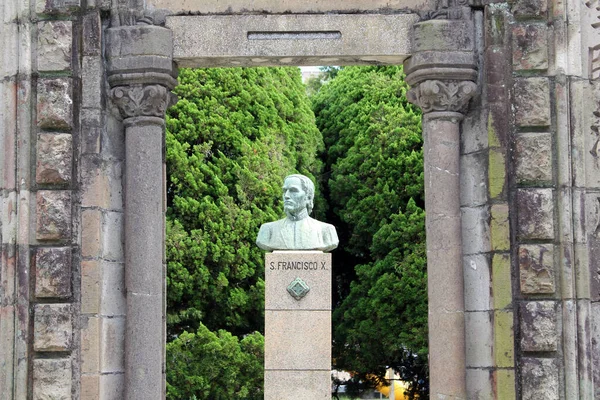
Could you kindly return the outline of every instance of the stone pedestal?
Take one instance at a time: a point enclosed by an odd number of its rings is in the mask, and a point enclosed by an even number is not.
[[[265,400],[318,400],[331,399],[331,254],[315,251],[276,251],[266,255],[265,274],[266,278],[265,303]]]

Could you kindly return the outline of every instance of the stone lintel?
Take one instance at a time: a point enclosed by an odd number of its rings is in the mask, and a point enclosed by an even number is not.
[[[415,14],[352,14],[332,15],[257,15],[222,16],[167,16],[166,26],[173,30],[174,44],[174,60],[182,67],[251,66],[375,64],[401,64],[411,53],[410,33],[412,25],[420,18]]]
[[[432,9],[436,6],[436,0],[329,0],[325,1],[319,0],[281,0],[277,1],[267,0],[181,0],[146,0],[149,9],[167,9],[173,14],[204,14],[208,15],[219,14],[299,14],[352,13],[356,14],[365,13],[383,13],[416,11]]]

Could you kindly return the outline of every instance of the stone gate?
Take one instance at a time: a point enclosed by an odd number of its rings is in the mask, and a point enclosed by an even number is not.
[[[428,251],[431,397],[437,399],[600,399],[600,41],[599,0],[368,0],[4,0],[0,5],[0,185],[2,197],[0,283],[0,399],[164,399],[165,284],[164,237],[164,112],[175,99],[169,93],[176,83],[176,67],[290,65],[404,64],[410,86],[409,99],[423,109]]]

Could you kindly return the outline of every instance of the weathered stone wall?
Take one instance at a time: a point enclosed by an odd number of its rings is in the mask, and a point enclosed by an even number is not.
[[[463,127],[462,191],[463,203],[463,242],[465,281],[468,399],[593,399],[599,395],[598,382],[599,368],[593,349],[598,340],[593,279],[598,268],[594,257],[597,216],[597,167],[594,151],[597,141],[594,117],[598,104],[591,102],[595,97],[594,68],[598,35],[592,24],[598,13],[590,3],[539,0],[520,0],[486,6],[484,10],[484,35],[482,45],[482,96],[480,106],[475,101]],[[478,203],[483,205],[478,212],[470,206]],[[480,186],[488,191],[471,192]]]
[[[77,1],[35,1],[11,0],[0,4],[2,45],[1,43],[0,138],[2,157],[2,234],[0,348],[0,399],[49,398],[122,399],[124,323],[123,207],[121,178],[124,155],[122,129],[105,109],[101,7],[107,10],[105,5]]]
[[[448,25],[464,39],[439,35],[403,46],[390,62],[398,62],[416,48],[421,52],[406,64],[413,67],[413,82],[426,114],[427,145],[440,151],[431,162],[451,161],[443,174],[428,163],[429,174],[452,190],[427,194],[441,213],[452,205],[452,220],[434,236],[446,241],[450,230],[463,233],[451,241],[463,250],[452,252],[452,270],[452,278],[434,281],[452,288],[451,338],[439,337],[438,345],[450,344],[449,352],[464,351],[464,371],[454,371],[456,399],[592,399],[600,397],[600,86],[600,34],[598,30],[599,1],[519,0],[508,2],[440,2],[458,6],[459,13],[427,13],[436,7],[435,0],[349,1],[179,1],[147,0],[148,11],[164,16],[159,7],[178,15],[197,14],[215,21],[225,15],[270,14],[271,21],[289,21],[291,14],[312,14],[308,21],[322,14],[352,15],[356,22],[369,13],[374,21],[401,20],[389,16],[416,10],[424,20],[454,18]],[[126,399],[128,375],[143,382],[145,359],[155,373],[162,354],[150,359],[126,352],[125,345],[144,347],[135,326],[160,325],[163,317],[134,311],[148,309],[136,298],[152,297],[152,310],[162,310],[157,282],[164,268],[159,244],[144,252],[145,241],[129,239],[129,253],[125,246],[125,216],[130,215],[129,236],[153,223],[160,225],[162,199],[124,197],[125,189],[145,191],[133,175],[126,179],[125,159],[139,159],[137,150],[156,159],[149,167],[159,180],[163,166],[158,147],[170,71],[169,32],[152,21],[124,11],[142,9],[135,1],[81,0],[4,0],[0,6],[0,185],[2,209],[0,237],[0,400],[33,398]],[[243,47],[215,63],[239,61],[246,65],[262,65],[265,49]],[[387,47],[363,49],[358,42],[346,59],[375,56],[385,61]],[[134,278],[150,261],[155,265],[152,286]],[[287,63],[285,41],[271,54],[276,63]],[[130,213],[141,207],[158,208],[148,220]],[[146,387],[153,394],[138,393],[144,399],[163,396],[164,388]],[[146,35],[147,48],[129,39],[129,35]],[[149,229],[147,237],[159,243],[163,231]],[[190,65],[203,66],[208,59],[195,54]],[[444,143],[436,142],[435,131],[449,135]],[[155,343],[165,336],[158,328],[151,335]],[[444,255],[449,241],[432,248]],[[420,24],[418,35],[425,39],[426,24]],[[304,56],[323,58],[329,50]],[[301,63],[303,55],[294,53],[292,61]],[[434,34],[444,22],[432,22]],[[432,305],[448,306],[444,297]],[[151,193],[161,192],[154,180]],[[160,74],[137,74],[149,70]]]

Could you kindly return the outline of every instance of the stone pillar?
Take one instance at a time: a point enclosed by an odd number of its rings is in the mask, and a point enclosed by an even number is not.
[[[413,40],[416,53],[404,64],[408,82],[412,87],[407,96],[410,101],[422,108],[423,116],[425,187],[429,312],[429,358],[431,398],[466,399],[465,319],[460,194],[460,124],[467,104],[478,88],[475,82],[477,76],[472,37],[474,33],[472,21],[462,18],[468,14],[468,9],[457,9],[434,14],[434,17],[462,17],[459,19],[433,19],[415,24]]]
[[[165,111],[171,99],[170,91],[175,85],[172,64],[172,38],[171,31],[163,27],[146,24],[149,18],[141,18],[136,25],[114,27],[107,30],[107,57],[111,100],[118,108],[124,123],[126,140],[125,207],[125,274],[127,313],[125,348],[125,397],[129,400],[141,400],[164,399],[164,350],[165,346],[164,327],[165,322],[164,271],[164,186],[163,181],[164,121]]]
[[[265,256],[265,400],[322,400],[331,399],[331,299],[332,285],[331,254],[318,251],[276,251]]]

